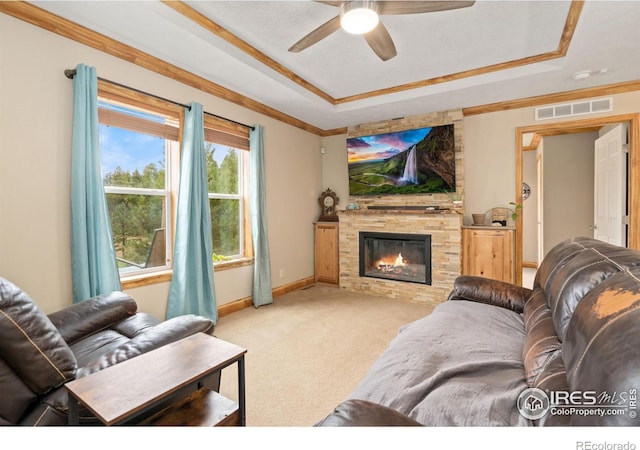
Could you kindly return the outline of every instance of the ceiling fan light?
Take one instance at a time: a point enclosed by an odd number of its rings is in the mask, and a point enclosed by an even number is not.
[[[342,4],[341,17],[341,27],[350,34],[364,34],[374,29],[379,22],[379,18],[375,1],[349,1]]]

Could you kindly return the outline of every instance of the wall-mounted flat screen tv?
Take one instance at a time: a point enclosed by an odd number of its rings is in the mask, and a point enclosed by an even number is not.
[[[383,195],[451,192],[455,191],[455,157],[454,124],[449,124],[368,136],[347,138],[349,186],[349,195]]]

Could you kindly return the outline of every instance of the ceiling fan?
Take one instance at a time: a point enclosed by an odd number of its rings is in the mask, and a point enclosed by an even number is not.
[[[418,14],[464,8],[472,6],[476,1],[461,1],[457,0],[449,1],[442,0],[430,1],[378,1],[372,0],[358,1],[354,0],[338,1],[321,1],[316,2],[340,8],[340,14],[316,28],[289,48],[289,52],[299,52],[313,45],[341,28],[353,34],[362,34],[369,45],[379,58],[386,61],[396,56],[397,52],[393,41],[387,29],[379,19],[379,16],[388,15]]]

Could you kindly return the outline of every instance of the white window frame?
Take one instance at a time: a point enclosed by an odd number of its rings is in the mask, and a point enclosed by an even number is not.
[[[208,192],[208,199],[230,199],[239,201],[238,221],[239,225],[238,234],[239,232],[239,253],[232,255],[222,255],[228,257],[232,260],[238,260],[246,257],[245,246],[245,207],[246,209],[245,200],[245,170],[244,172],[246,156],[244,150],[236,149],[231,147],[225,146],[225,148],[231,148],[238,153],[238,194],[228,194]],[[205,144],[218,145],[224,145],[214,142],[206,141]],[[224,261],[214,261],[214,264],[220,263],[224,263]]]
[[[120,278],[134,277],[172,270],[173,254],[173,213],[174,209],[172,192],[178,188],[174,186],[174,180],[179,180],[179,173],[174,175],[174,171],[179,171],[179,164],[175,164],[180,158],[180,142],[159,136],[165,140],[165,189],[159,189],[103,185],[105,194],[134,195],[144,195],[160,197],[164,197],[165,249],[165,264],[152,267],[140,267],[130,270],[123,268],[119,269]],[[150,114],[163,115],[155,111],[125,101],[115,101],[107,97],[100,97],[99,102],[115,105],[120,105],[128,109],[137,110],[142,110]],[[99,120],[99,125],[119,127],[116,125],[110,125]],[[139,133],[143,132],[136,130],[130,130]]]
[[[129,275],[141,275],[155,272],[168,270],[172,268],[173,245],[172,232],[172,216],[171,218],[172,205],[171,201],[172,197],[170,188],[171,172],[165,168],[165,185],[168,187],[164,190],[158,189],[110,186],[104,185],[105,194],[134,195],[143,195],[160,197],[164,197],[165,205],[164,209],[165,211],[165,249],[166,253],[165,258],[165,264],[148,268],[144,267],[129,271],[120,269],[120,276],[125,277]],[[170,157],[169,148],[171,145],[171,141],[166,141],[165,146],[166,156]]]

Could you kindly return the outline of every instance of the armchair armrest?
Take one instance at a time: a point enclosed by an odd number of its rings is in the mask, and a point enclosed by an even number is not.
[[[313,426],[317,427],[322,426],[345,427],[343,426],[358,427],[369,426],[380,427],[399,426],[403,427],[412,426],[422,426],[421,424],[409,417],[397,411],[386,406],[363,400],[355,399],[349,399],[337,406],[334,411],[325,418]]]
[[[72,344],[77,341],[96,332],[106,328],[136,313],[137,305],[134,299],[121,292],[114,292],[107,294],[101,295],[72,305],[47,315],[68,344]]]
[[[177,341],[199,332],[212,334],[215,324],[209,319],[198,315],[188,314],[169,319],[147,329],[133,337],[128,341],[78,369],[76,378],[80,378],[148,352]]]
[[[489,279],[481,277],[464,275],[457,277],[454,283],[454,287],[447,300],[466,300],[478,302],[506,308],[518,313],[522,313],[524,305],[526,301],[532,293],[530,289],[501,281]]]

